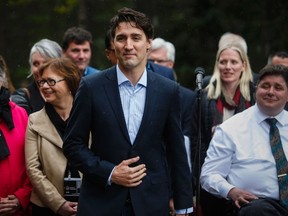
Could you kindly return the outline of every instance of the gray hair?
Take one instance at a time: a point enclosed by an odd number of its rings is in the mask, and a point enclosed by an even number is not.
[[[167,53],[167,57],[166,55],[167,60],[169,60],[175,62],[175,46],[170,42],[166,41],[163,39],[158,37],[158,38],[153,39],[151,49],[151,51],[162,48],[166,49]]]
[[[53,58],[57,58],[61,57],[62,53],[62,49],[60,45],[56,42],[48,39],[43,39],[34,44],[30,51],[29,60],[30,67],[32,67],[32,55],[37,52],[44,58],[47,59]],[[29,78],[32,74],[32,70],[28,76]]]
[[[238,43],[242,48],[247,55],[248,51],[248,47],[245,39],[240,35],[229,32],[225,32],[220,38],[218,44],[218,48],[220,48],[227,45],[227,44]]]

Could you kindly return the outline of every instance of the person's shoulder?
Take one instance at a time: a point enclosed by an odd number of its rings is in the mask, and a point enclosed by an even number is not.
[[[111,79],[116,78],[116,70],[114,65],[113,67],[103,70],[98,73],[94,73],[87,76],[82,77],[82,82],[87,84],[95,87],[96,83],[103,83],[106,78]]]
[[[157,64],[153,62],[149,62],[148,64],[150,64],[150,67],[153,72],[157,72],[157,70],[169,72],[173,72],[174,71],[170,68]]]
[[[10,106],[12,111],[20,113],[25,113],[27,116],[26,110],[25,109],[14,102],[10,100],[9,103]]]
[[[179,86],[180,92],[181,92],[185,95],[190,96],[195,96],[196,93],[191,89],[188,88],[181,85]]]
[[[17,89],[13,92],[12,92],[11,96],[12,98],[17,97],[26,97],[26,92],[25,88],[21,88]]]
[[[93,73],[98,72],[100,72],[100,70],[96,68],[89,66],[87,66],[87,70]]]
[[[169,78],[158,73],[155,73],[151,71],[147,71],[147,77],[153,80],[157,80],[159,82],[163,82],[168,84],[177,85],[179,84],[175,81],[170,79]]]
[[[13,116],[13,118],[17,117],[18,118],[24,118],[26,120],[28,119],[28,115],[25,109],[22,107],[18,105],[14,102],[10,100],[9,102],[9,106],[10,105]]]
[[[255,106],[251,106],[243,111],[236,114],[231,117],[222,123],[223,126],[228,128],[230,130],[231,128],[235,128],[235,125],[241,125],[240,129],[244,124],[250,124],[252,118],[255,118]]]
[[[151,71],[167,78],[171,80],[175,81],[174,72],[175,71],[171,68],[160,65],[153,62],[148,62],[147,65],[147,70],[148,72]]]
[[[285,120],[286,118],[288,123],[288,104],[287,102],[283,110],[285,118]]]
[[[85,72],[84,71],[84,76],[88,76],[89,74],[89,76],[93,74],[101,72],[101,70],[95,68],[90,66],[87,66]]]
[[[33,118],[37,118],[43,115],[47,115],[46,111],[45,106],[39,110],[34,112],[29,115],[29,119],[30,117]]]

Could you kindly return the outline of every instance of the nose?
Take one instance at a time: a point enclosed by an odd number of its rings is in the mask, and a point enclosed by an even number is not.
[[[226,68],[231,68],[231,62],[229,60],[226,64]]]
[[[271,95],[275,94],[274,93],[274,87],[272,85],[268,90],[268,94]]]
[[[130,50],[131,49],[133,48],[133,41],[132,40],[128,38],[126,41],[125,48],[126,49]]]
[[[42,87],[43,88],[49,88],[50,87],[47,82],[48,81],[44,82],[44,83]]]
[[[80,51],[79,54],[79,58],[84,58],[84,51]]]

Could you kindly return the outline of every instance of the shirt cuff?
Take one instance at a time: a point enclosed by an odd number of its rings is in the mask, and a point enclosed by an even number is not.
[[[193,212],[193,207],[190,208],[178,210],[175,210],[175,213],[178,214],[188,214]]]
[[[116,165],[112,170],[107,181],[107,185],[110,186],[112,183],[111,179],[112,175],[113,172],[116,167]]]

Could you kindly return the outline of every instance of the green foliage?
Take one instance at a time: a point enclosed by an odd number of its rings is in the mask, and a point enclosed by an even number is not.
[[[10,6],[21,6],[26,5],[33,1],[34,0],[9,0],[8,3]]]
[[[61,14],[68,14],[72,12],[74,8],[78,5],[78,1],[76,0],[67,0],[62,3],[62,2],[59,4],[55,5],[54,10],[56,13]]]

